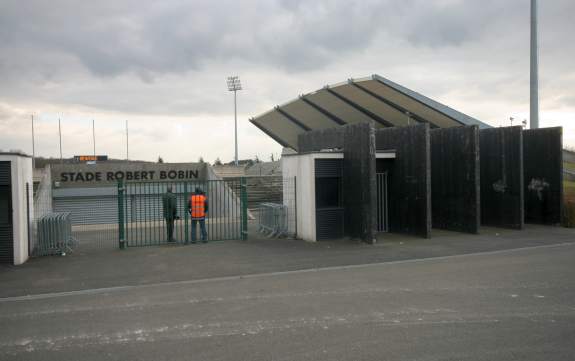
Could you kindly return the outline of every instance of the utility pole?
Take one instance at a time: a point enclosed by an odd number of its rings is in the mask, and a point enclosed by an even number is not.
[[[32,161],[33,171],[35,168],[35,143],[34,124],[34,116],[32,113],[31,118],[31,124],[32,142]]]
[[[59,117],[58,121],[59,129],[59,140],[60,158],[60,164],[63,164],[62,149],[62,144],[61,127],[61,120]]]
[[[538,28],[537,0],[531,0],[531,33],[530,56],[530,128],[535,129],[539,128],[539,105],[538,82]]]
[[[129,141],[128,124],[128,120],[125,121],[126,131],[126,162],[128,165],[129,161]]]
[[[94,161],[96,161],[96,151],[95,134],[95,121],[96,120],[92,119],[93,143],[93,151]]]

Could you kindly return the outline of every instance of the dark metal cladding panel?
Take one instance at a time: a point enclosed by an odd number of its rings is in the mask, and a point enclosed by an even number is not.
[[[12,200],[11,179],[11,162],[0,162],[0,264],[13,264],[14,259],[13,236]]]
[[[342,168],[343,170],[342,163],[343,165],[342,159],[315,159],[315,178],[338,177],[338,178],[342,177]]]
[[[375,242],[375,233],[377,229],[377,198],[376,173],[375,129],[373,124],[367,123],[360,123],[343,127],[344,133],[343,185],[344,189],[343,202],[345,209],[345,231],[347,236],[354,238],[359,238],[365,242],[371,243]]]
[[[325,209],[320,209],[316,210],[316,239],[318,240],[336,239],[344,237],[344,208],[327,208]]]
[[[6,225],[0,224],[0,264],[13,264],[13,232],[12,225]]]
[[[432,226],[436,228],[471,233],[478,233],[480,225],[480,196],[479,157],[479,130],[477,126],[465,126],[431,130],[431,171],[432,193]]]
[[[525,222],[541,224],[560,224],[563,208],[563,164],[562,131],[560,127],[527,130],[523,132],[524,179],[525,205]]]
[[[396,157],[392,162],[388,162],[385,170],[389,172],[389,224],[391,232],[412,234],[427,238],[431,237],[431,186],[430,133],[428,124],[422,124],[413,126],[382,129],[378,129],[375,134],[377,150],[384,150],[395,149]]]
[[[0,164],[0,185],[10,185],[11,183],[11,162],[7,161],[1,161]]]
[[[319,151],[326,149],[339,149],[343,148],[344,142],[344,132],[342,127],[334,127],[336,128],[331,128],[306,132],[302,133],[298,135],[298,151],[301,153]]]
[[[523,146],[523,135],[521,126],[484,129],[480,130],[480,147],[481,221],[483,225],[522,229],[524,225]]]

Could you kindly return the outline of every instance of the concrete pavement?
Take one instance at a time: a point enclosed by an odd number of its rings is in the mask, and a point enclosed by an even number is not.
[[[0,266],[0,298],[52,292],[64,292],[91,289],[189,280],[336,266],[384,262],[445,256],[569,242],[575,242],[575,230],[571,229],[528,225],[526,231],[520,231],[490,228],[483,228],[480,235],[472,235],[434,230],[433,239],[427,239],[391,234],[384,234],[375,246],[344,240],[327,242],[309,243],[298,240],[280,240],[251,237],[249,241],[231,241],[183,246],[178,245],[130,248],[126,250],[110,249],[79,251],[65,257],[46,257],[34,259],[19,267]]]
[[[86,290],[75,293],[43,295],[33,299],[5,298],[0,301],[0,360],[339,360],[572,360],[575,356],[575,303],[574,242],[548,245],[526,245],[533,248],[493,250],[488,253],[448,256],[431,259],[416,259],[367,265],[337,266],[325,269],[270,273],[243,277],[237,276],[215,279],[200,279],[97,290]]]

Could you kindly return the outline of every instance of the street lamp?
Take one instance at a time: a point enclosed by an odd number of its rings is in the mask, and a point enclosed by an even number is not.
[[[240,80],[238,76],[231,76],[227,78],[228,91],[234,91],[234,110],[235,132],[235,156],[234,160],[235,166],[238,166],[238,153],[237,130],[237,91],[242,89]]]

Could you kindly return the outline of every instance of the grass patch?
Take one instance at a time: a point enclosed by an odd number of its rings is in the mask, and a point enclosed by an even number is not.
[[[568,162],[564,162],[563,165],[564,168],[567,169],[575,171],[575,163]]]
[[[564,191],[564,213],[563,226],[571,228],[575,228],[575,181],[566,181],[566,179],[563,183]]]
[[[569,181],[565,180],[563,181],[564,193],[567,198],[567,195],[575,196],[575,181]]]
[[[564,204],[564,212],[563,226],[569,228],[575,228],[575,201],[566,201]]]

